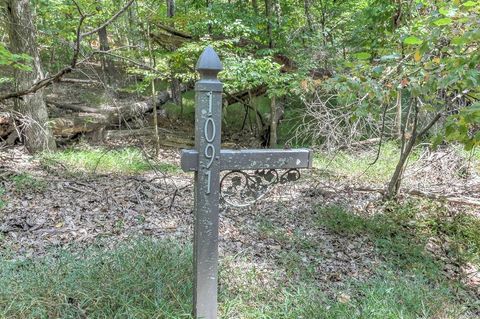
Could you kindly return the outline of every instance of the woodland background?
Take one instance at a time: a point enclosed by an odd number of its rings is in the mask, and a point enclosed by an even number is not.
[[[190,312],[191,281],[190,277],[193,177],[178,170],[178,149],[193,145],[195,62],[208,44],[218,52],[225,68],[219,75],[224,85],[222,140],[224,148],[308,146],[315,149],[314,169],[295,185],[276,191],[249,208],[223,207],[221,234],[222,272],[221,313],[224,318],[470,318],[480,317],[480,219],[480,101],[480,5],[479,1],[387,0],[266,0],[262,1],[128,0],[0,0],[0,318],[51,317],[95,318],[106,317],[185,318]]]

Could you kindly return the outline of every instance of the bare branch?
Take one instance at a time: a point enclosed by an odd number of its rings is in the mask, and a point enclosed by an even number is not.
[[[129,0],[118,12],[100,26],[92,30],[85,33],[82,33],[81,36],[82,37],[88,36],[93,34],[96,33],[103,28],[104,28],[113,22],[121,15],[132,5],[135,0]]]

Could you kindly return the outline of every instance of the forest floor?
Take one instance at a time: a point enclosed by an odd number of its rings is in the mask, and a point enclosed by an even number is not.
[[[251,206],[238,208],[222,203],[220,221],[220,313],[224,318],[480,318],[480,205],[480,170],[478,153],[466,154],[455,148],[432,151],[417,149],[406,172],[404,186],[406,190],[399,203],[384,202],[380,193],[395,165],[396,146],[386,144],[376,165],[370,165],[376,154],[374,149],[343,152],[330,156],[317,152],[312,171],[303,171],[299,181],[273,188],[269,194]],[[161,149],[157,157],[152,149],[135,147],[145,142],[117,141],[96,148],[83,143],[59,152],[32,157],[19,146],[0,150],[0,318],[51,318],[55,317],[90,318],[121,317],[150,318],[188,318],[191,292],[190,271],[193,228],[193,175],[179,170],[179,152],[175,149]]]

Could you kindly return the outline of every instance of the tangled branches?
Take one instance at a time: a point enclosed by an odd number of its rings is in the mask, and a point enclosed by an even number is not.
[[[305,111],[302,117],[302,122],[296,130],[293,138],[294,142],[302,144],[309,142],[326,150],[331,150],[341,148],[347,148],[357,143],[368,140],[377,141],[381,134],[382,128],[382,121],[374,118],[372,113],[362,116],[358,116],[354,104],[362,101],[365,97],[359,101],[350,104],[340,105],[337,100],[337,96],[333,94],[325,95],[319,92],[315,92],[313,96],[309,101],[305,101]]]

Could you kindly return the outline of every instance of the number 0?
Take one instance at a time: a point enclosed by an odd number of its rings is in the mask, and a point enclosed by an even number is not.
[[[207,118],[204,129],[204,135],[208,143],[212,143],[215,138],[216,133],[216,129],[215,124],[212,118]]]

